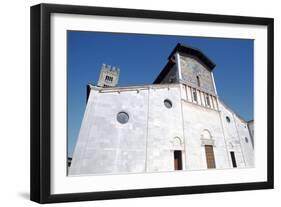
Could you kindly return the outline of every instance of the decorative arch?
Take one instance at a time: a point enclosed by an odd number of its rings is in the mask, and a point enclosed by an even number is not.
[[[215,145],[213,137],[210,131],[211,130],[205,129],[204,129],[201,134],[201,145],[203,146],[207,145],[211,145],[213,146]]]
[[[209,130],[208,129],[204,129],[202,133],[201,134],[201,138],[204,139],[212,139],[212,136]]]
[[[174,164],[173,162],[174,168],[174,170],[182,170],[183,168],[183,156],[184,142],[182,138],[177,136],[175,136],[170,140],[171,146],[171,151],[173,151],[173,156]]]
[[[204,149],[206,158],[206,164],[208,169],[212,168],[216,168],[215,156],[214,151],[214,141],[212,137],[211,133],[208,129],[204,129],[201,134],[201,146],[205,148],[202,149]]]
[[[183,147],[183,142],[182,138],[181,138],[177,136],[175,137],[173,137],[170,142],[171,142],[173,150],[174,149],[182,149]]]

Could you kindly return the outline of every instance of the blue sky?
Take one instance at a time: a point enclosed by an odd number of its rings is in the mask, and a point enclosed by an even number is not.
[[[119,82],[119,86],[151,84],[155,79],[167,62],[167,58],[178,42],[199,49],[213,61],[217,65],[214,69],[214,76],[219,97],[236,112],[246,120],[253,120],[253,52],[254,40],[239,39],[191,37],[156,35],[128,34],[114,33],[90,32],[68,31],[67,36],[67,52],[68,100],[68,156],[72,156],[74,148],[81,124],[86,104],[86,85],[89,83],[96,84],[98,79],[101,66],[103,63],[118,67],[121,69]]]

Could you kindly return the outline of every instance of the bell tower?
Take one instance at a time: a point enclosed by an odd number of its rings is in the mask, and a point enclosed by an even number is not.
[[[215,68],[215,64],[201,51],[198,49],[183,45],[184,44],[177,44],[177,45],[172,52],[168,58],[168,62],[164,68],[158,76],[154,82],[154,84],[174,84],[178,83],[182,85],[185,90],[186,98],[187,101],[204,107],[213,109],[218,110],[218,106],[217,99],[218,96],[213,75],[213,69]]]
[[[113,87],[117,86],[119,79],[120,69],[113,66],[108,65],[104,64],[102,64],[102,67],[100,73],[99,79],[97,85],[97,86],[102,87]]]

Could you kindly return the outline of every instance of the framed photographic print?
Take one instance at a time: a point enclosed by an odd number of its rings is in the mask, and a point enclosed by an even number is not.
[[[218,15],[142,10],[47,4],[31,6],[31,200],[41,203],[63,202],[186,194],[260,189],[273,189],[273,19],[269,18]]]

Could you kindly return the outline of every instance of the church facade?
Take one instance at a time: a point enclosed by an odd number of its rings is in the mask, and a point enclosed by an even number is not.
[[[152,84],[139,86],[117,87],[120,70],[103,65],[98,86],[88,84],[88,100],[69,171],[69,175],[75,175],[134,173],[161,172],[179,170],[195,170],[241,168],[254,167],[254,139],[252,130],[253,122],[249,123],[243,119],[219,99],[213,74],[214,64],[204,53],[197,49],[183,45],[178,44],[168,58],[167,64]]]

